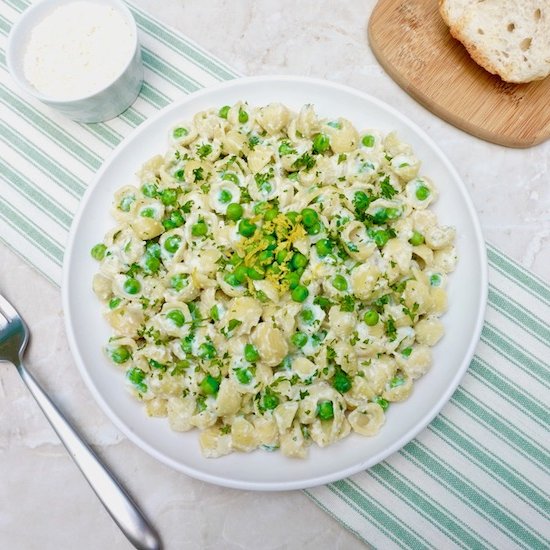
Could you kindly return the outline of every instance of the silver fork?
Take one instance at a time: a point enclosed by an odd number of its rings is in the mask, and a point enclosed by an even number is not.
[[[22,357],[29,339],[29,330],[21,317],[9,302],[0,295],[0,362],[9,362],[13,364],[72,458],[108,512],[130,542],[139,550],[160,550],[162,546],[159,536],[124,489],[52,402],[23,364]]]

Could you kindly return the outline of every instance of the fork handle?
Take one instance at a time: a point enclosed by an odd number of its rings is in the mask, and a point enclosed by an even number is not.
[[[139,550],[160,550],[162,546],[159,536],[143,515],[130,496],[62,414],[50,399],[21,361],[16,367],[20,375],[72,458],[110,515],[130,542]]]

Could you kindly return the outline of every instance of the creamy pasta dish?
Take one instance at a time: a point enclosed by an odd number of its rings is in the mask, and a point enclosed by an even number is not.
[[[419,172],[420,164],[409,145],[372,128],[359,132],[346,118],[320,119],[309,104],[296,113],[276,102],[259,108],[242,102],[204,111],[172,127],[167,153],[153,157],[139,170],[139,184],[122,187],[115,194],[112,212],[115,223],[102,242],[93,247],[92,255],[100,264],[92,283],[113,333],[104,350],[111,361],[125,372],[126,383],[152,417],[166,417],[173,431],[200,430],[200,446],[205,457],[218,457],[234,451],[277,450],[290,457],[305,457],[312,443],[324,448],[353,432],[373,437],[383,425],[387,408],[408,397],[415,383],[432,365],[431,349],[444,334],[440,317],[446,308],[446,280],[456,263],[454,228],[441,226],[430,206],[438,195],[434,183]]]

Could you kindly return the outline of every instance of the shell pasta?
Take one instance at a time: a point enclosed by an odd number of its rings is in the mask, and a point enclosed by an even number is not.
[[[121,187],[114,195],[112,211],[114,226],[90,252],[99,263],[92,284],[113,333],[105,347],[106,356],[125,373],[126,384],[151,417],[166,417],[173,431],[200,430],[199,443],[205,457],[218,457],[234,451],[279,450],[286,456],[304,458],[313,443],[325,448],[352,433],[373,437],[382,427],[389,404],[408,398],[415,380],[427,372],[432,363],[431,349],[445,333],[440,318],[447,306],[446,277],[456,266],[455,229],[440,225],[430,206],[437,198],[436,184],[420,173],[420,163],[407,143],[373,129],[358,132],[349,120],[319,118],[312,105],[304,105],[297,114],[278,102],[258,108],[242,103],[204,111],[171,127],[167,154],[154,156],[138,171],[138,183]]]

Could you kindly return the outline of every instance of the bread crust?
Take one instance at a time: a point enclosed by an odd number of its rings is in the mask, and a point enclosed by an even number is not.
[[[546,78],[550,73],[550,11],[544,11],[545,3],[535,0],[526,0],[524,14],[504,12],[506,0],[498,2],[487,0],[482,4],[474,0],[439,0],[439,9],[443,19],[449,27],[451,35],[462,43],[474,61],[492,74],[498,75],[502,80],[512,83],[525,83]],[[505,24],[510,18],[518,22],[517,36],[512,34],[517,26],[512,23]],[[525,14],[532,15],[531,19],[526,18]],[[522,47],[526,40],[528,44],[526,48]]]

